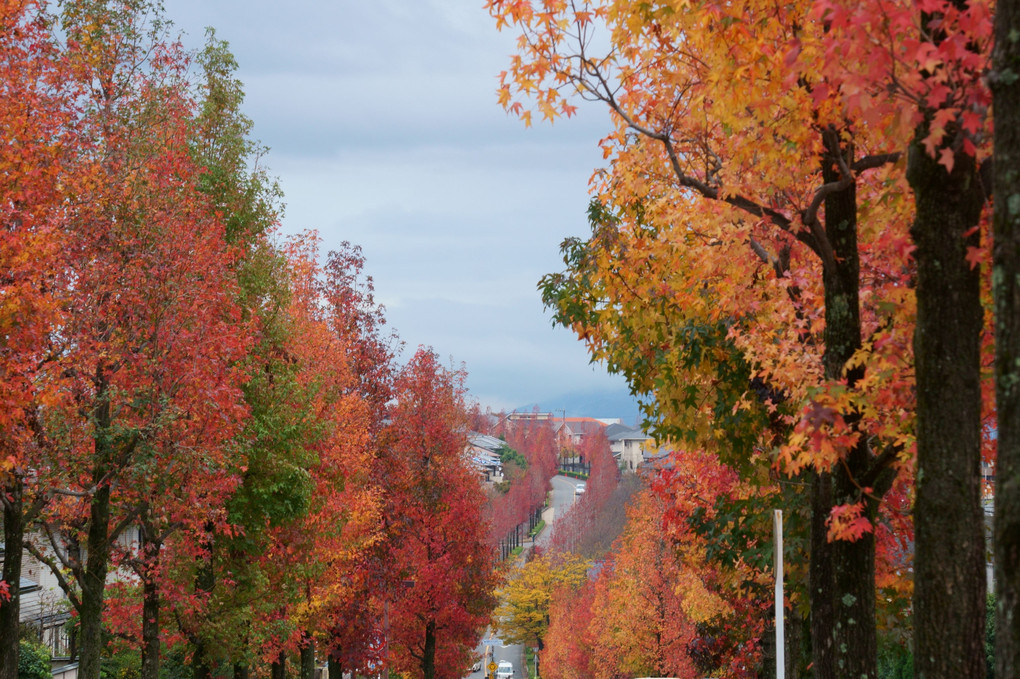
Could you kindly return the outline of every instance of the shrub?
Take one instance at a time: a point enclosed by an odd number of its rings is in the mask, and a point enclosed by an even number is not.
[[[18,670],[19,679],[52,679],[50,651],[45,645],[24,639],[20,643]]]

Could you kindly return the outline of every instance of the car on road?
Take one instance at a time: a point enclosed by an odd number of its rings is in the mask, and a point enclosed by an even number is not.
[[[580,495],[585,493],[586,489],[586,485],[584,482],[580,482],[575,485],[575,496]]]
[[[514,671],[513,664],[508,661],[499,661],[496,672],[496,679],[512,679],[514,675]]]
[[[482,666],[481,660],[478,660],[472,665],[471,672],[477,672],[481,670],[481,666]]]

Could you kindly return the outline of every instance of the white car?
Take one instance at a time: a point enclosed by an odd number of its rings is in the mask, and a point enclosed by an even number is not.
[[[575,484],[575,496],[578,495],[584,494],[586,490],[586,484],[583,482]]]
[[[514,671],[513,664],[508,661],[499,661],[496,672],[496,679],[512,679],[514,675]]]

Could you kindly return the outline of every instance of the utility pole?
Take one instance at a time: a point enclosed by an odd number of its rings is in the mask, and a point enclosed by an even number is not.
[[[775,613],[776,619],[775,623],[776,643],[776,679],[785,679],[785,647],[783,578],[784,579],[782,510],[774,510],[775,573]]]

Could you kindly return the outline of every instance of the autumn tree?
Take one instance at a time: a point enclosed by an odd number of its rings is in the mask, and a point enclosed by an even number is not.
[[[538,648],[540,653],[544,646],[544,639],[549,626],[549,607],[553,592],[562,588],[576,589],[587,580],[591,562],[576,556],[568,555],[544,556],[532,559],[509,574],[507,584],[496,594],[500,602],[494,613],[501,639],[508,644],[526,644]]]
[[[592,608],[591,634],[596,641],[592,662],[596,677],[631,676],[695,677],[695,667],[688,650],[697,633],[691,616],[706,619],[713,616],[706,610],[715,603],[698,600],[695,588],[676,586],[684,580],[671,543],[660,529],[662,518],[661,501],[645,490],[628,509],[629,520],[610,557],[599,571]]]
[[[63,321],[61,290],[67,286],[62,255],[67,229],[60,181],[72,166],[75,151],[73,101],[77,89],[66,76],[58,47],[46,21],[45,8],[34,1],[4,3],[0,11],[0,125],[5,138],[0,157],[4,180],[0,188],[0,343],[0,500],[3,506],[4,554],[0,601],[0,678],[13,679],[18,675],[21,564],[26,529],[45,504],[50,490],[43,479],[49,478],[39,451],[46,444],[42,420],[46,408],[58,402],[62,386],[59,371],[53,369],[57,356],[50,352],[53,334]]]
[[[390,645],[396,669],[419,672],[426,679],[459,677],[468,665],[478,629],[486,624],[492,609],[496,574],[482,519],[483,495],[479,480],[462,455],[466,445],[462,375],[441,367],[434,352],[421,348],[399,374],[385,438],[389,450],[387,493],[391,495],[397,542],[393,553],[401,584],[386,594],[390,599],[389,613]]]
[[[916,402],[915,594],[914,599],[915,665],[918,676],[976,676],[984,672],[985,546],[981,501],[982,417],[981,349],[984,324],[980,274],[982,215],[992,187],[982,163],[987,156],[990,95],[985,80],[991,36],[991,7],[989,3],[954,0],[922,3],[819,5],[817,14],[832,28],[827,40],[843,53],[848,74],[829,69],[845,88],[860,87],[858,95],[847,98],[848,113],[879,129],[891,127],[890,119],[907,120],[916,127],[908,141],[905,174],[910,186],[914,211],[910,231],[915,248],[917,313],[914,339]],[[880,41],[864,35],[891,22],[896,28]]]
[[[71,78],[86,88],[81,105],[81,140],[76,171],[66,182],[73,199],[64,208],[73,227],[65,252],[73,283],[66,289],[65,320],[53,338],[72,403],[45,413],[50,469],[61,469],[49,482],[70,490],[42,516],[43,535],[49,538],[48,552],[33,544],[33,552],[49,564],[78,614],[81,673],[98,678],[102,648],[106,582],[114,545],[146,509],[146,494],[159,483],[159,472],[176,476],[180,486],[196,493],[210,492],[208,503],[186,498],[215,515],[231,483],[226,444],[245,414],[238,400],[240,376],[232,367],[246,347],[247,334],[237,312],[222,224],[194,188],[198,169],[189,157],[188,132],[193,109],[184,76],[185,56],[166,41],[159,15],[148,16],[141,5],[111,7],[101,4],[64,6],[61,31],[75,50],[66,52]],[[186,482],[185,467],[211,482],[203,492]]]
[[[342,542],[331,545],[335,565],[330,574],[335,592],[324,603],[325,618],[330,621],[323,635],[326,653],[333,667],[339,671],[364,669],[381,660],[379,638],[379,601],[395,576],[395,568],[385,566],[393,537],[381,515],[389,510],[384,493],[387,466],[385,460],[391,453],[383,448],[387,404],[393,394],[397,355],[403,346],[394,330],[387,331],[384,310],[375,300],[373,279],[365,273],[365,260],[360,247],[345,242],[327,255],[320,287],[327,327],[344,346],[344,363],[352,378],[345,396],[357,399],[365,411],[366,419],[360,441],[362,460],[357,466],[346,465],[348,478],[339,484],[343,492],[360,501],[344,503],[347,534]]]
[[[190,569],[182,569],[178,577],[191,579],[190,594],[174,606],[173,615],[190,646],[194,674],[198,677],[208,676],[217,664],[227,663],[242,677],[256,658],[254,652],[261,629],[256,625],[269,603],[257,594],[267,586],[274,531],[305,516],[313,487],[309,473],[313,455],[309,448],[318,430],[310,425],[314,392],[300,383],[299,372],[308,369],[292,352],[299,326],[291,312],[295,309],[293,284],[294,270],[283,247],[272,240],[280,212],[280,190],[266,172],[262,160],[266,150],[250,137],[252,122],[241,111],[244,96],[243,85],[235,76],[237,65],[228,45],[209,31],[205,48],[196,56],[202,72],[193,87],[200,105],[192,127],[191,152],[202,169],[196,188],[207,197],[212,209],[223,216],[227,240],[238,254],[233,267],[242,317],[253,326],[254,340],[240,367],[246,375],[242,396],[251,416],[233,443],[237,452],[234,468],[241,482],[226,504],[232,531],[228,534],[209,529],[199,541],[203,548]]]
[[[589,313],[593,323],[572,325],[598,355],[635,363],[616,345],[612,317],[631,312],[638,343],[654,354],[664,346],[682,351],[689,383],[658,379],[650,385],[664,413],[713,388],[719,363],[700,361],[701,344],[687,342],[689,328],[710,330],[737,348],[754,373],[733,413],[760,401],[770,410],[783,403],[793,407],[778,460],[786,472],[812,475],[811,610],[816,675],[875,676],[874,523],[896,471],[905,469],[912,454],[910,336],[913,329],[908,231],[914,209],[900,161],[924,115],[918,94],[931,97],[929,113],[946,108],[918,138],[926,154],[958,139],[964,155],[973,156],[973,141],[945,134],[951,118],[970,134],[984,126],[979,95],[972,99],[974,66],[969,41],[980,51],[983,10],[977,3],[965,12],[938,5],[952,20],[953,38],[916,39],[915,7],[806,2],[782,7],[712,3],[518,3],[489,2],[499,24],[515,23],[522,34],[521,53],[504,76],[501,103],[530,122],[530,112],[514,96],[530,97],[547,119],[574,112],[563,92],[575,90],[610,107],[616,129],[601,143],[612,167],[594,177],[595,190],[619,219],[610,248],[593,253],[596,287],[608,292],[609,304],[573,307],[563,298],[568,317]],[[606,23],[612,50],[596,54],[592,35]],[[649,323],[666,304],[679,334]],[[917,89],[917,77],[940,63],[947,65]],[[693,408],[706,423],[719,414]],[[894,94],[882,101],[870,95],[884,90]],[[966,475],[976,464],[972,445]],[[940,152],[944,169],[953,162]]]
[[[224,216],[229,241],[242,253],[236,267],[242,311],[256,327],[257,340],[245,360],[245,399],[252,416],[236,443],[241,484],[227,505],[234,530],[231,535],[206,535],[206,549],[195,574],[195,596],[206,601],[202,611],[183,609],[176,615],[192,645],[196,676],[206,676],[217,663],[233,663],[235,675],[245,675],[261,654],[268,654],[275,670],[282,671],[281,653],[299,649],[307,660],[316,637],[330,643],[337,626],[350,624],[335,617],[350,609],[349,598],[369,600],[383,579],[368,573],[372,565],[361,549],[374,533],[375,488],[380,479],[374,460],[392,384],[392,360],[400,345],[394,333],[386,333],[383,309],[374,302],[371,278],[364,274],[364,259],[357,247],[345,243],[320,264],[317,237],[310,233],[279,246],[272,238],[278,217],[280,192],[261,164],[265,149],[250,138],[251,122],[240,110],[244,95],[228,45],[209,32],[206,48],[199,56],[204,78],[197,89],[202,105],[195,126],[194,155],[205,169],[199,186]],[[273,602],[258,594],[269,586],[281,595]],[[344,647],[348,659],[374,651]],[[325,627],[308,623],[320,619]]]
[[[548,630],[544,638],[545,650],[540,654],[541,676],[557,679],[583,679],[594,675],[592,661],[595,641],[589,631],[595,588],[593,582],[589,581],[576,589],[564,588],[555,590],[552,594],[549,607],[550,622]]]

